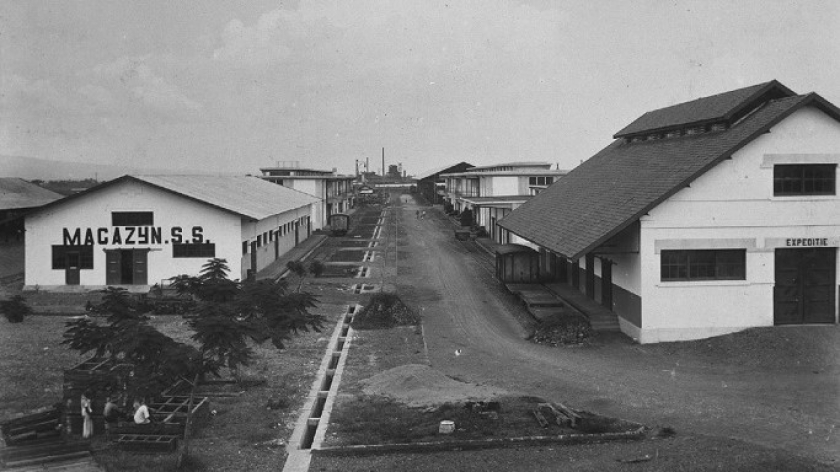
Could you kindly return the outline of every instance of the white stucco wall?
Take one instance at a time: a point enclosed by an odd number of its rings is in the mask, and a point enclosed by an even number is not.
[[[257,236],[270,235],[270,233],[279,231],[282,226],[283,228],[279,235],[275,235],[278,246],[275,253],[275,242],[270,236],[267,241],[263,241],[261,246],[256,248],[257,262],[257,271],[261,270],[295,246],[295,238],[294,223],[300,223],[299,233],[300,243],[306,239],[306,227],[303,220],[311,214],[310,206],[306,206],[272,216],[256,222],[248,221],[242,224],[242,241],[248,241],[250,249],[250,243],[257,240]],[[240,278],[246,278],[251,256],[249,248],[249,254],[242,254]]]
[[[203,237],[216,245],[216,257],[227,259],[233,277],[240,272],[241,236],[240,216],[151,187],[133,182],[123,182],[32,215],[26,218],[25,281],[27,286],[38,285],[42,287],[65,285],[65,270],[52,270],[52,245],[64,245],[63,231],[65,227],[72,235],[79,228],[83,241],[88,228],[95,238],[93,270],[80,270],[80,285],[99,287],[106,285],[105,249],[135,249],[148,248],[148,283],[153,284],[178,274],[197,274],[206,258],[172,258],[173,228],[180,227],[184,238],[191,238],[193,228],[199,228]],[[119,227],[122,242],[115,245],[113,239],[116,229],[112,224],[112,211],[154,211],[154,227],[160,227],[161,243],[155,244],[128,243],[128,232],[124,227]],[[99,228],[103,228],[103,235],[109,240],[106,244],[98,244]]]
[[[487,196],[528,195],[527,187],[523,193],[520,187],[520,177],[514,176],[496,176],[492,177],[492,188],[493,194]]]
[[[840,199],[836,196],[773,197],[773,163],[840,163],[840,124],[816,109],[809,108],[798,111],[735,154],[731,160],[724,161],[640,219],[641,290],[643,301],[642,329],[639,335],[640,343],[700,338],[741,330],[749,327],[773,325],[774,250],[785,245],[786,238],[828,238],[836,247],[840,231]],[[660,277],[660,250],[665,249],[709,249],[746,248],[746,281],[661,282]]]

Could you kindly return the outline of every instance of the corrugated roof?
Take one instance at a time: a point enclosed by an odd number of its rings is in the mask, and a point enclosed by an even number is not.
[[[775,94],[772,98],[796,95],[791,90],[774,80],[769,82],[710,96],[651,111],[646,113],[615,134],[615,138],[678,127],[685,127],[692,124],[709,123],[717,121],[727,120],[753,100],[769,92]]]
[[[0,210],[28,208],[38,207],[63,198],[65,196],[31,183],[19,178],[0,178]]]
[[[526,239],[572,259],[577,259],[609,239],[666,199],[789,115],[804,106],[816,106],[840,122],[840,110],[814,93],[771,101],[727,130],[630,144],[617,140],[500,221],[501,226]]]
[[[305,206],[319,200],[314,196],[251,176],[170,175],[159,175],[155,176],[136,176],[137,179],[184,196],[257,220]]]
[[[495,203],[509,203],[524,202],[534,197],[530,195],[506,195],[504,196],[469,197],[460,197],[465,201],[477,205]]]
[[[501,163],[492,165],[473,167],[467,171],[476,171],[500,167],[546,167],[550,168],[552,164],[548,162],[540,161],[520,161],[522,162],[517,162]]]
[[[78,199],[119,183],[127,181],[139,182],[252,219],[258,220],[317,202],[319,199],[311,195],[251,176],[176,175],[142,176],[126,175],[44,206],[40,209],[50,208],[67,201]]]
[[[418,181],[428,178],[436,174],[444,173],[446,171],[450,169],[458,167],[463,165],[468,167],[472,167],[472,165],[463,161],[459,163],[454,165],[449,165],[429,170],[428,170],[413,177]]]

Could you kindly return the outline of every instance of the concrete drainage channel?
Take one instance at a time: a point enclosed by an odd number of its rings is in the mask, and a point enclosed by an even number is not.
[[[329,419],[346,361],[352,337],[352,331],[351,324],[355,313],[360,309],[360,305],[350,305],[346,310],[337,324],[329,343],[310,394],[287,446],[288,455],[283,472],[307,472],[311,459],[311,449],[318,447],[323,441]]]

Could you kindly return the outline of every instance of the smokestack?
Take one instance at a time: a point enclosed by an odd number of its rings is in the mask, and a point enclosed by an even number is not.
[[[385,156],[384,147],[382,147],[382,175],[384,178],[385,174]]]

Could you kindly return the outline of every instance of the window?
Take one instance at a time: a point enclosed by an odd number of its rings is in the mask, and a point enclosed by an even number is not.
[[[66,255],[70,252],[78,252],[80,256],[80,269],[94,269],[93,258],[93,246],[91,245],[74,246],[64,245],[52,245],[52,269],[58,270],[62,270],[66,268]]]
[[[789,165],[774,165],[774,196],[815,195],[835,195],[836,164],[803,164]]]
[[[153,212],[112,212],[112,226],[154,226],[153,216]]]
[[[734,250],[662,250],[661,255],[661,281],[725,280],[745,280],[746,250],[742,249]]]
[[[173,258],[211,258],[215,257],[215,243],[199,243],[197,244],[175,244],[172,246],[173,250]]]
[[[553,177],[539,176],[541,177],[529,177],[529,185],[534,186],[547,186],[553,184]]]
[[[249,243],[248,241],[243,241],[242,244],[242,254],[244,255],[248,253]]]

